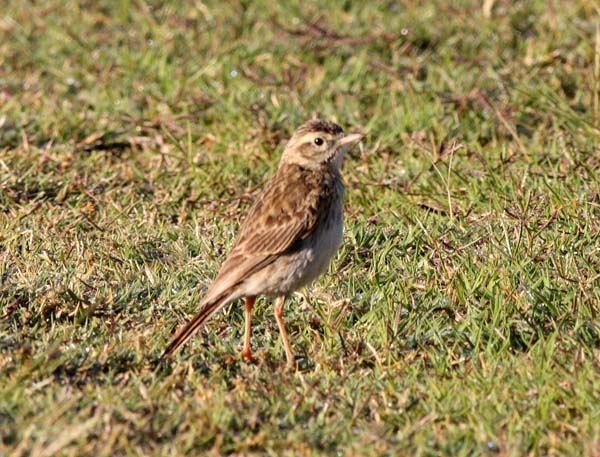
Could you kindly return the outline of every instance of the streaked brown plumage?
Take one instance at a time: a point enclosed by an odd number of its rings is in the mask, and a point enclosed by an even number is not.
[[[284,299],[294,291],[309,284],[326,270],[330,260],[341,243],[343,226],[343,181],[339,171],[343,156],[349,147],[363,138],[358,134],[344,135],[340,127],[332,123],[317,120],[308,122],[299,128],[287,144],[276,175],[252,207],[240,229],[232,250],[224,262],[215,280],[200,303],[199,314],[176,335],[161,357],[168,357],[180,346],[213,314],[227,304],[239,298],[246,298],[246,320],[243,357],[251,360],[250,341],[252,307],[257,296],[262,295],[278,297],[275,307],[275,314],[282,336],[288,365],[293,366],[294,362],[282,316]]]

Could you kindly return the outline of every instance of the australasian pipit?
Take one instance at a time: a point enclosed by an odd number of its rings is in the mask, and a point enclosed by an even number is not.
[[[215,280],[200,303],[198,314],[175,337],[163,353],[161,359],[168,357],[183,344],[217,311],[234,300],[245,298],[245,335],[242,357],[250,361],[251,314],[255,298],[262,295],[276,297],[275,315],[282,338],[288,365],[294,368],[295,364],[283,318],[283,302],[291,293],[309,284],[327,270],[328,264],[342,242],[344,184],[339,171],[343,157],[350,147],[362,139],[362,134],[345,134],[338,125],[320,120],[312,120],[299,127],[285,147],[276,175],[253,205],[241,227],[231,252],[223,263]]]

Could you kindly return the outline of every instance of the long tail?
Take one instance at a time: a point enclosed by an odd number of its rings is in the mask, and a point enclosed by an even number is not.
[[[171,342],[160,357],[161,362],[162,361],[169,357],[182,345],[189,340],[194,333],[216,312],[221,308],[232,301],[231,294],[227,293],[220,295],[201,304],[201,308],[199,313],[182,329],[178,333]]]

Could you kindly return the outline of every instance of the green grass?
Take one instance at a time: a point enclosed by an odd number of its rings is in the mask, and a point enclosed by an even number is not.
[[[388,455],[599,455],[600,451],[600,88],[600,12],[595,1],[406,1],[362,5],[358,2],[231,2],[64,2],[9,2],[0,19],[0,455],[165,455],[213,453]],[[315,113],[368,136],[345,163],[347,220],[344,245],[328,273],[309,290],[309,302],[298,293],[285,310],[300,370],[288,372],[270,302],[260,300],[254,320],[255,366],[241,362],[238,355],[243,328],[243,307],[236,303],[218,315],[164,368],[155,363],[176,328],[188,320],[224,256],[250,203],[274,171],[286,137]]]

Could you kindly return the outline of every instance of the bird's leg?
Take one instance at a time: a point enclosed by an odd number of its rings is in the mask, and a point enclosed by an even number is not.
[[[283,306],[286,298],[285,296],[281,296],[277,298],[275,305],[275,315],[277,322],[282,338],[286,355],[287,363],[290,368],[295,368],[295,360],[291,350],[291,347],[289,342],[288,335],[283,318]]]
[[[245,324],[244,345],[242,353],[242,358],[248,361],[252,361],[253,359],[251,352],[250,342],[251,338],[251,318],[253,306],[255,302],[256,297],[246,297],[245,302]]]

